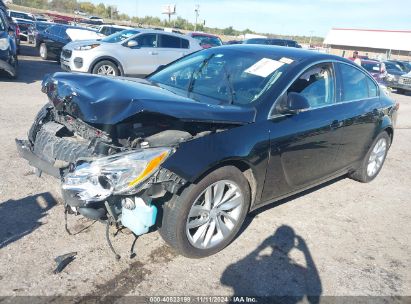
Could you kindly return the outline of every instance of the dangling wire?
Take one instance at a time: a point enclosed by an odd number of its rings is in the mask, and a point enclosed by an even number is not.
[[[115,256],[116,260],[120,260],[121,258],[121,257],[115,250],[111,242],[109,234],[110,221],[111,220],[107,219],[106,224],[106,239],[109,246],[109,247]]]

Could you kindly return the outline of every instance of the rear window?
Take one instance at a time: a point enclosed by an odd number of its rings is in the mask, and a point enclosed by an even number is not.
[[[177,37],[168,35],[160,35],[160,47],[167,48],[181,48],[181,39]]]
[[[16,12],[11,11],[10,13],[10,17],[21,19],[34,20],[34,18],[29,15],[24,13]]]

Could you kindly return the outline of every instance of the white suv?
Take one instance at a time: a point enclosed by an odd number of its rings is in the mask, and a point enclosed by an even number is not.
[[[122,75],[142,77],[149,74],[156,70],[159,66],[167,64],[183,56],[202,49],[198,41],[188,36],[156,30],[140,29],[131,29],[116,33],[99,40],[81,41],[68,43],[63,49],[61,55],[61,66],[63,70],[77,72],[81,72],[113,76]]]

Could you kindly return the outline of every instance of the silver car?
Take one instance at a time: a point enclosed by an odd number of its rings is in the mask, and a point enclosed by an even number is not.
[[[61,55],[61,65],[62,69],[68,71],[89,73],[116,76],[120,75],[135,76],[144,76],[149,74],[156,70],[159,66],[167,64],[183,56],[202,49],[198,41],[188,36],[156,30],[142,29],[129,29],[113,34],[102,39],[96,40],[80,41],[68,43],[63,49]]]

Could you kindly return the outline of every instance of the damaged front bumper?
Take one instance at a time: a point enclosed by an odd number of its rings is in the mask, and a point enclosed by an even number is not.
[[[167,192],[175,193],[187,182],[175,174],[160,166],[165,159],[175,150],[171,148],[152,148],[132,150],[110,155],[96,155],[93,145],[82,142],[78,143],[58,135],[62,130],[63,125],[53,122],[43,122],[47,111],[42,111],[45,113],[39,115],[29,133],[29,140],[16,140],[17,149],[20,156],[27,160],[31,166],[35,167],[39,176],[42,172],[60,179],[62,184],[62,193],[68,213],[80,214],[90,219],[113,224],[119,228],[124,227],[128,228],[136,235],[146,233],[155,222],[157,210],[153,200],[163,197]]]

